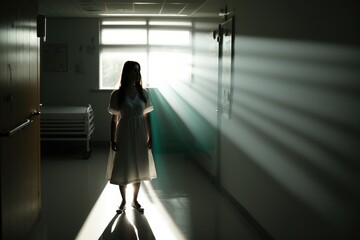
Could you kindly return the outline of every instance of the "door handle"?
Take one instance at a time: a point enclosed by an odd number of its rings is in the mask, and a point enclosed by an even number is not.
[[[17,132],[23,129],[29,125],[33,122],[32,118],[35,116],[40,115],[40,112],[38,111],[33,111],[25,121],[12,129],[6,132],[4,132],[0,133],[0,137],[9,137],[16,133]]]
[[[33,122],[33,120],[27,119],[26,118],[25,122],[24,122],[20,124],[14,128],[7,132],[0,133],[0,137],[9,137],[16,133],[17,132],[23,129]]]

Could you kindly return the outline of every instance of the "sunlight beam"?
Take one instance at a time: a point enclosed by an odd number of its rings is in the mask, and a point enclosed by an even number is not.
[[[181,231],[175,223],[171,216],[167,211],[153,189],[150,182],[143,182],[142,186],[140,189],[139,195],[141,195],[141,202],[145,209],[145,215],[156,239],[163,240],[186,240]],[[86,219],[75,239],[78,240],[87,240],[98,239],[106,228],[110,221],[114,216],[116,208],[119,206],[120,198],[119,189],[117,185],[113,185],[108,183],[99,197]],[[130,204],[127,204],[126,218],[134,228],[134,230],[138,235],[137,230],[138,228],[134,219],[133,213]],[[127,202],[131,204],[132,190],[132,185],[129,184],[127,194]],[[117,219],[112,226],[112,232],[117,224]]]

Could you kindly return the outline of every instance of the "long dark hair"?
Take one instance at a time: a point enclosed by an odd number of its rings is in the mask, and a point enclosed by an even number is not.
[[[138,81],[135,82],[135,86],[140,97],[142,101],[146,104],[147,102],[147,100],[144,94],[142,84],[140,70],[140,65],[138,62],[132,61],[128,61],[124,64],[121,76],[119,91],[118,98],[118,103],[120,107],[125,97],[125,90],[129,83],[128,79],[128,75],[131,70],[137,65],[139,70],[139,77]]]

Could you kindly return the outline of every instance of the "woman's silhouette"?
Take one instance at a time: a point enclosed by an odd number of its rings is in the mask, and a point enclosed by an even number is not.
[[[111,94],[108,110],[112,115],[111,126],[111,150],[107,170],[107,179],[113,184],[119,185],[122,201],[117,212],[124,212],[126,204],[126,185],[132,184],[134,188],[132,206],[140,212],[145,211],[137,201],[141,181],[148,180],[156,178],[156,172],[151,152],[152,142],[150,119],[149,113],[154,109],[152,105],[147,91],[143,88],[141,83],[140,64],[133,61],[127,61],[124,65],[121,77],[120,87]]]

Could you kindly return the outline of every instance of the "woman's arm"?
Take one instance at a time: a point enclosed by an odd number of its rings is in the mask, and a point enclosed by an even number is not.
[[[116,115],[112,115],[111,124],[111,146],[113,151],[117,151],[117,148],[115,136],[118,119],[118,116]]]
[[[153,148],[152,147],[152,135],[151,126],[150,115],[149,113],[145,115],[146,124],[147,130],[148,148],[149,149]]]

